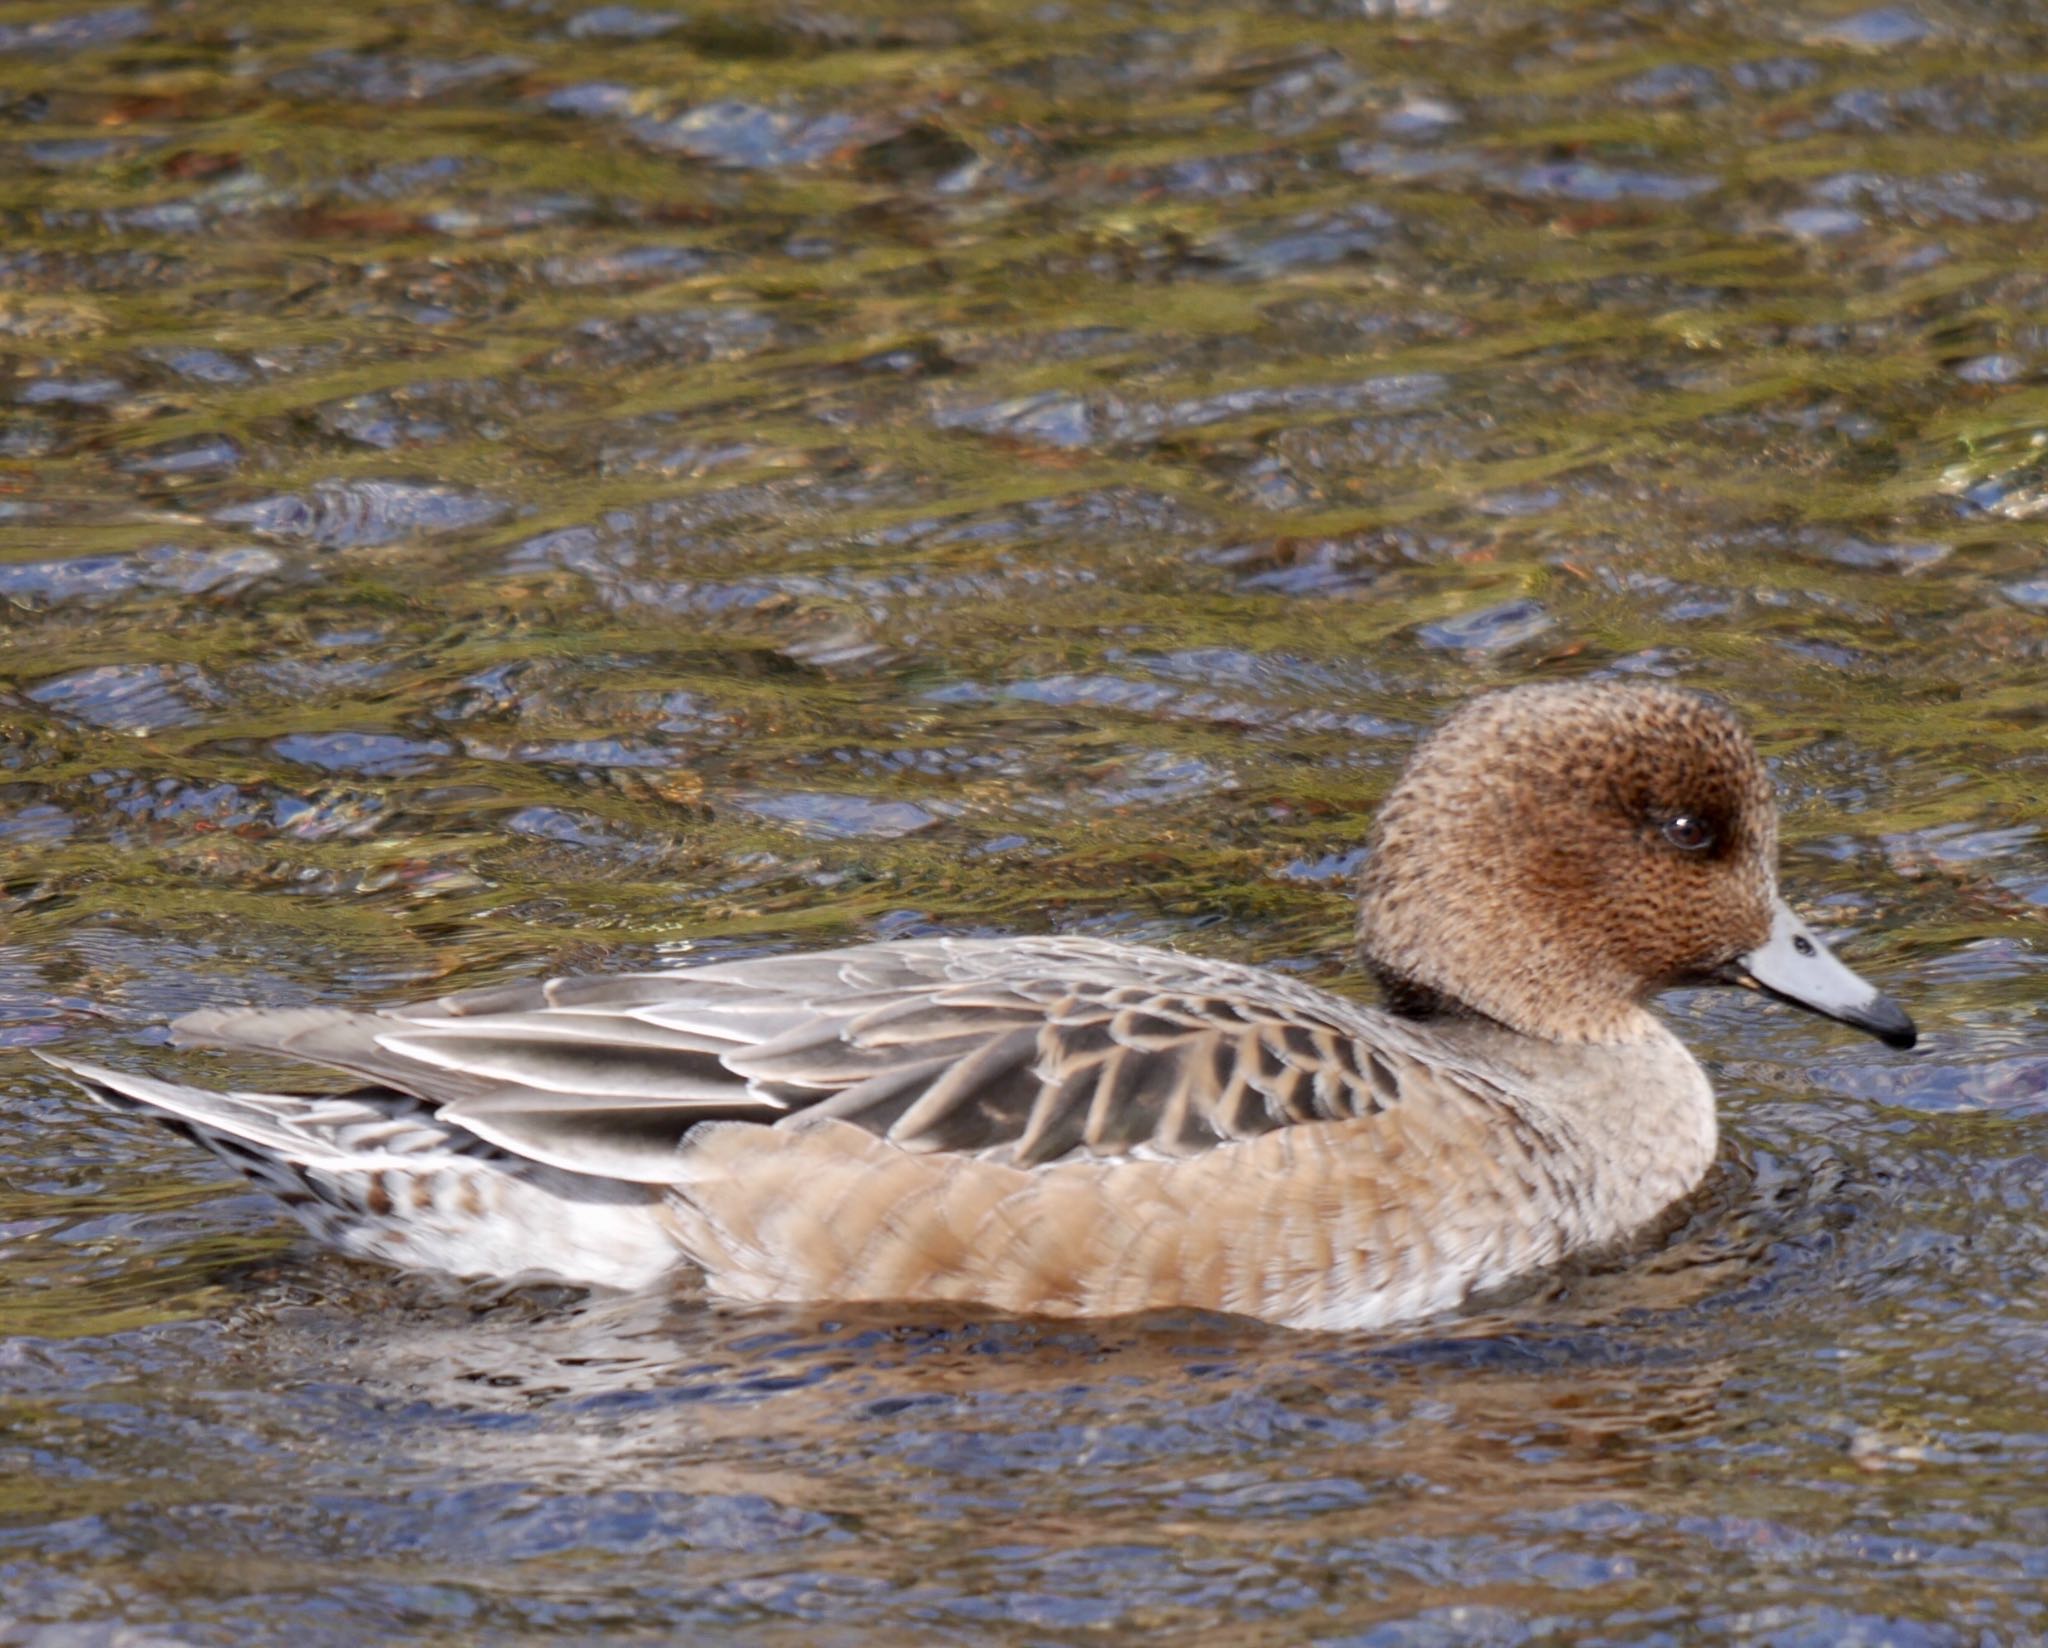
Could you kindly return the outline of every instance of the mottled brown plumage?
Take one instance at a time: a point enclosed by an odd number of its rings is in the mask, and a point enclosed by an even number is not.
[[[1489,694],[1464,706],[1421,746],[1378,817],[1361,890],[1359,941],[1367,962],[1396,998],[1409,992],[1455,1001],[1536,1038],[1564,1042],[1609,1042],[1641,1034],[1640,1003],[1658,988],[1720,967],[1767,938],[1775,895],[1776,807],[1768,775],[1740,723],[1711,698],[1667,687],[1571,683]],[[1703,819],[1716,836],[1711,851],[1676,853],[1659,837],[1659,822],[1686,814]]]
[[[467,1274],[546,1275],[623,1287],[699,1275],[713,1293],[744,1300],[946,1299],[1065,1316],[1194,1305],[1315,1327],[1371,1326],[1428,1313],[1642,1227],[1699,1179],[1716,1147],[1712,1094],[1699,1067],[1642,1003],[1668,981],[1745,969],[1762,985],[1906,1044],[1906,1019],[1826,954],[1774,894],[1775,815],[1763,765],[1725,708],[1671,688],[1605,685],[1522,688],[1475,700],[1424,745],[1382,810],[1362,891],[1360,940],[1396,1011],[1373,1010],[1272,972],[1089,939],[919,940],[687,970],[516,986],[367,1014],[320,1010],[194,1013],[175,1026],[178,1041],[281,1053],[350,1072],[373,1085],[337,1099],[215,1093],[67,1063],[103,1096],[162,1116],[275,1190],[320,1236],[362,1255]]]

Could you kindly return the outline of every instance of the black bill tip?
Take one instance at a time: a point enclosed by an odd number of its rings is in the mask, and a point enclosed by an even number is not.
[[[1887,997],[1880,996],[1862,1008],[1841,1015],[1843,1021],[1872,1035],[1888,1046],[1897,1049],[1910,1049],[1916,1045],[1918,1037],[1917,1029],[1911,1017],[1896,1003]]]

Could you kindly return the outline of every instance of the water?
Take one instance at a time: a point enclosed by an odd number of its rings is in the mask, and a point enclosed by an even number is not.
[[[0,1042],[167,1068],[163,1019],[204,1003],[362,1003],[553,971],[623,968],[928,931],[1093,931],[1281,965],[1349,989],[1349,856],[1417,731],[1480,686],[1593,672],[1664,676],[1727,693],[1755,722],[1786,799],[1787,885],[1929,1032],[1911,1057],[1728,991],[1666,1000],[1725,1094],[1726,1164],[1660,1247],[1398,1337],[1308,1336],[1199,1316],[1054,1328],[921,1311],[721,1313],[694,1303],[472,1291],[326,1258],[177,1138],[95,1109],[14,1050],[0,1110],[0,1643],[963,1642],[1996,1644],[2048,1642],[2047,1052],[2040,1037],[2048,482],[2048,281],[2040,266],[2048,26],[2037,8],[1979,0],[1902,7],[1268,3],[752,6],[33,4],[0,16]]]

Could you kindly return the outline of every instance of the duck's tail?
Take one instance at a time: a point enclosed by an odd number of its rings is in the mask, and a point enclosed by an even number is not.
[[[626,1289],[648,1286],[683,1264],[657,1188],[576,1173],[512,1155],[439,1118],[431,1106],[389,1089],[375,1088],[339,1095],[290,1095],[195,1088],[44,1053],[41,1057],[110,1107],[148,1115],[197,1143],[276,1197],[321,1241],[350,1254],[411,1268],[508,1281],[545,1280]]]
[[[293,1115],[318,1102],[304,1097],[214,1091],[175,1084],[39,1051],[37,1057],[77,1080],[92,1097],[114,1109],[147,1115],[195,1140],[246,1172],[249,1157],[302,1160],[312,1140],[293,1121]]]

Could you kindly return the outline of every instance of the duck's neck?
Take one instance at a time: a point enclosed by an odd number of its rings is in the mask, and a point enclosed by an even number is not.
[[[1379,986],[1385,1010],[1402,1019],[1443,1029],[1462,1024],[1481,1024],[1552,1045],[1622,1046],[1666,1039],[1669,1032],[1645,1007],[1633,1001],[1615,1001],[1597,1012],[1582,1003],[1567,1011],[1535,1012],[1520,1015],[1488,1011],[1385,962],[1365,947],[1361,958]]]

